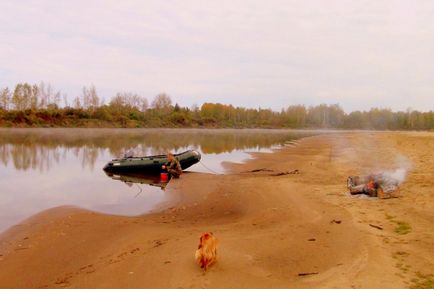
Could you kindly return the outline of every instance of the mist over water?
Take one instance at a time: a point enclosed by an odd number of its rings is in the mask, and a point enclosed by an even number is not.
[[[136,179],[119,181],[110,178],[103,172],[102,167],[113,158],[121,157],[127,150],[133,150],[136,155],[149,155],[184,151],[188,149],[195,149],[202,153],[202,161],[209,168],[220,173],[224,172],[221,162],[225,161],[240,162],[250,157],[249,152],[267,152],[282,145],[287,141],[313,134],[279,130],[216,130],[150,129],[0,129],[0,232],[32,215],[49,208],[66,205],[71,205],[106,213],[125,215],[137,215],[147,212],[166,199],[166,193],[157,186],[148,186],[149,180],[138,183]],[[188,170],[209,173],[210,171],[198,163]]]

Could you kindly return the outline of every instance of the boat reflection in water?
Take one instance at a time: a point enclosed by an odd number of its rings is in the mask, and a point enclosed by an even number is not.
[[[123,182],[130,187],[132,187],[134,183],[139,184],[145,184],[150,186],[159,187],[163,190],[165,189],[170,179],[165,181],[163,181],[160,177],[160,175],[156,175],[133,173],[125,173],[119,174],[121,173],[114,174],[106,171],[106,175],[114,180],[120,181]],[[142,193],[140,191],[138,194]]]
[[[296,132],[289,130],[267,130],[185,129],[101,129],[21,128],[19,129],[0,129],[0,233],[10,227],[35,214],[54,207],[69,205],[103,213],[129,216],[143,214],[149,212],[165,200],[167,194],[162,190],[167,184],[160,182],[159,178],[161,163],[156,164],[158,168],[155,172],[156,176],[130,175],[130,173],[146,173],[143,169],[127,172],[112,171],[110,179],[100,170],[109,160],[120,157],[130,150],[141,156],[164,155],[168,152],[179,153],[190,149],[201,153],[206,165],[220,173],[225,172],[222,161],[240,162],[251,157],[247,152],[260,152],[269,151],[282,145],[287,141],[318,133]],[[190,169],[199,172],[206,172],[210,170],[197,165]],[[121,181],[129,185],[113,180]]]

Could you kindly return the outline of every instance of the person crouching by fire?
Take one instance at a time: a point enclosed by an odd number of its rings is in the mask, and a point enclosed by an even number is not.
[[[172,153],[168,153],[167,155],[168,163],[162,166],[162,169],[167,171],[172,177],[179,178],[179,177],[182,173],[182,169],[180,163]]]

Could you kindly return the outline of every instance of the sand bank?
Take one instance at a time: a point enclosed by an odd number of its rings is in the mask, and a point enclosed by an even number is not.
[[[172,203],[164,204],[155,213],[134,217],[109,216],[74,208],[62,207],[43,212],[12,228],[0,236],[0,288],[228,288],[409,288],[429,279],[434,267],[434,152],[434,135],[430,133],[341,133],[306,138],[273,153],[257,154],[255,159],[243,164],[228,164],[233,173],[226,175],[187,173],[167,187]],[[409,172],[407,179],[400,187],[399,198],[383,200],[351,197],[346,194],[345,182],[348,175],[384,170],[392,170],[404,166]],[[204,274],[195,263],[193,257],[200,234],[211,230],[220,241],[218,262]],[[290,171],[298,169],[300,174],[270,176],[277,172]],[[247,172],[261,167],[271,171]],[[300,273],[314,273],[300,277]]]

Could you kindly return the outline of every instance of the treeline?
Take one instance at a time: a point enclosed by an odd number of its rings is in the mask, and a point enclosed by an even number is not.
[[[201,106],[183,107],[178,104],[173,104],[169,95],[163,93],[154,97],[151,103],[144,97],[134,93],[126,92],[121,92],[112,97],[108,103],[98,95],[96,88],[92,86],[83,88],[81,95],[76,97],[69,103],[67,96],[56,90],[49,84],[42,83],[33,85],[26,83],[20,83],[12,90],[5,88],[0,90],[0,126],[5,127],[180,127],[275,128],[371,129],[384,130],[434,130],[434,112],[404,111],[393,112],[389,109],[374,108],[368,111],[354,111],[346,114],[338,104],[330,105],[322,104],[317,106],[291,105],[280,111],[274,111],[270,109],[254,109],[216,103],[205,103]]]

